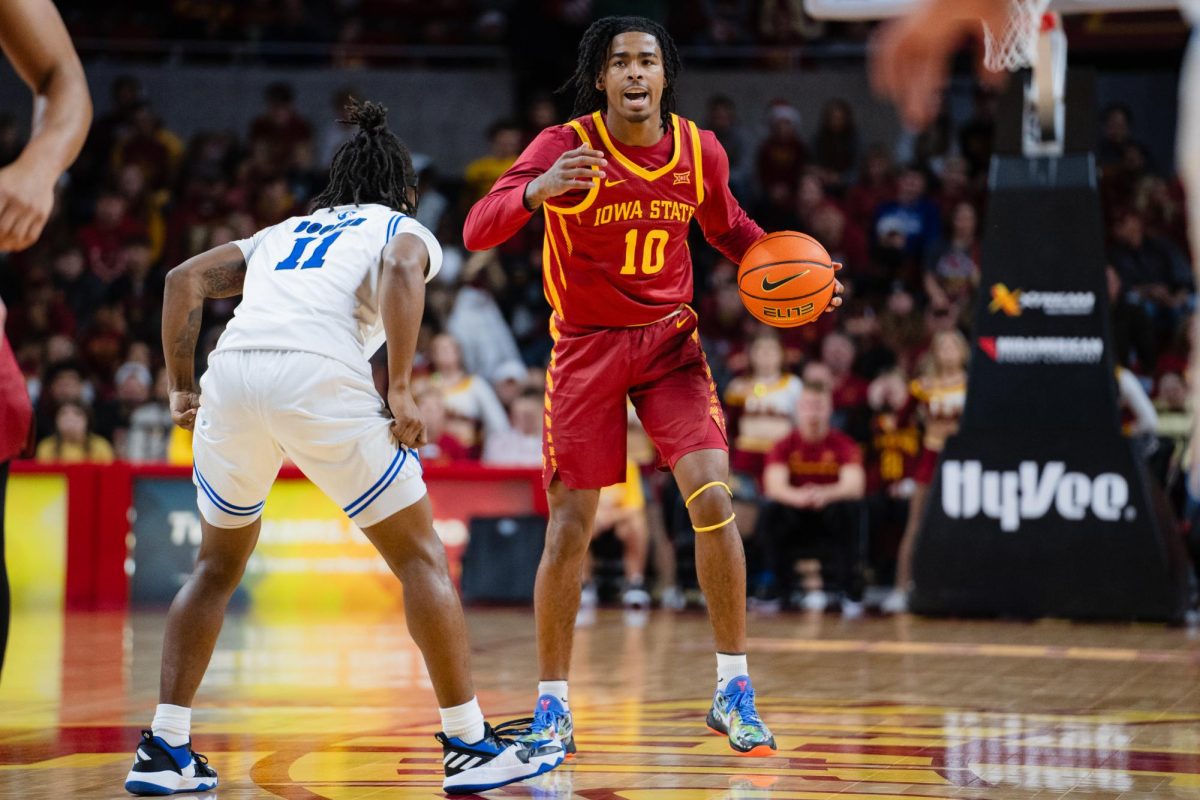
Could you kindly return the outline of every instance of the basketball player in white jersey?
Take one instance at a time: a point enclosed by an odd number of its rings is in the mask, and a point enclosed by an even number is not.
[[[923,0],[914,10],[883,27],[871,63],[871,79],[876,90],[894,101],[907,125],[923,129],[933,120],[941,101],[941,92],[946,84],[950,59],[967,36],[982,36],[981,21],[997,32],[1005,28],[1015,0]],[[1177,0],[1178,8],[1194,29],[1181,74],[1179,93],[1179,119],[1176,144],[1178,170],[1186,191],[1191,252],[1200,255],[1200,26],[1200,0]],[[1200,496],[1200,455],[1195,448],[1200,447],[1200,415],[1196,416],[1193,432],[1189,488],[1193,496]],[[1200,347],[1192,347],[1191,381],[1196,406],[1200,408]],[[1192,258],[1196,282],[1200,286],[1200,258]],[[985,80],[997,77],[984,74]]]
[[[144,732],[125,786],[130,793],[158,795],[215,788],[216,771],[190,748],[191,703],[210,660],[228,601],[237,586],[258,537],[265,498],[286,455],[360,527],[403,584],[406,623],[424,657],[441,712],[445,791],[455,794],[482,791],[548,771],[561,763],[565,754],[556,737],[519,744],[500,737],[485,722],[473,689],[463,614],[436,534],[416,449],[425,443],[425,430],[408,387],[427,282],[441,268],[442,252],[434,236],[411,217],[416,205],[415,182],[409,151],[386,126],[384,107],[370,102],[350,106],[350,120],[359,130],[334,156],[327,189],[313,201],[314,211],[192,258],[168,274],[163,307],[163,334],[173,420],[193,432],[194,474],[203,535],[196,568],[169,608],[164,644],[159,705],[150,730]],[[243,296],[197,387],[194,378],[194,356],[205,298]],[[368,359],[387,337],[390,386],[386,403],[374,389]]]

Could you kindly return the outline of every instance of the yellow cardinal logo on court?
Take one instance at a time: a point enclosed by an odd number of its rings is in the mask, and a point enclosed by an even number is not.
[[[999,311],[1011,317],[1021,316],[1020,298],[1023,290],[1010,290],[1003,282],[992,285],[991,292],[992,301],[989,305],[989,311],[995,313]]]

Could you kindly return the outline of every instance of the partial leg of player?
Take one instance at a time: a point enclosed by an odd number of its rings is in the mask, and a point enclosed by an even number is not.
[[[261,520],[239,529],[220,529],[202,519],[202,540],[196,565],[191,576],[175,597],[168,613],[164,639],[160,685],[160,702],[150,731],[143,731],[134,762],[125,784],[126,790],[136,795],[167,795],[179,792],[208,790],[217,787],[217,774],[204,757],[192,751],[190,736],[190,711],[194,697],[211,658],[223,622],[226,607],[241,578],[259,535]]]
[[[548,489],[550,518],[535,587],[535,609],[540,680],[539,694],[529,726],[521,741],[537,741],[557,732],[568,757],[572,757],[576,750],[567,690],[567,685],[576,616],[579,608],[583,566],[599,501],[599,489],[571,489],[556,477]],[[525,719],[513,722],[520,725]]]
[[[379,551],[403,585],[406,623],[424,658],[447,730],[436,737],[443,746],[444,790],[453,794],[485,791],[547,772],[561,764],[565,756],[561,743],[552,730],[538,738],[514,743],[501,737],[485,722],[483,739],[465,735],[452,736],[445,711],[472,706],[477,709],[470,667],[470,655],[465,622],[457,593],[449,577],[444,548],[434,530],[429,495],[376,525],[366,527],[363,532]]]
[[[706,598],[717,648],[718,684],[706,723],[715,733],[727,736],[731,748],[743,756],[767,756],[777,752],[774,737],[756,710],[754,690],[748,674],[746,654],[746,570],[743,544],[734,519],[731,494],[728,488],[728,455],[723,450],[705,449],[684,455],[675,465],[674,474],[687,503],[687,508],[697,539],[695,548],[697,574]]]

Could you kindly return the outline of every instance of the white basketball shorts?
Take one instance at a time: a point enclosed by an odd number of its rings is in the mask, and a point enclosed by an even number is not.
[[[369,527],[420,500],[427,493],[416,453],[396,443],[390,433],[391,418],[369,375],[360,373],[342,362],[316,354],[295,351],[233,350],[214,353],[200,382],[201,398],[193,438],[194,473],[199,509],[206,522],[221,528],[245,527],[259,517],[285,455],[324,493],[333,499],[359,527]]]

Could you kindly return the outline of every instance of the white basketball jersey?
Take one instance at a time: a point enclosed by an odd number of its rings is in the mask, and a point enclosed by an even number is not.
[[[337,359],[361,371],[369,369],[368,361],[385,339],[378,295],[382,251],[395,235],[406,233],[416,235],[425,243],[429,254],[427,282],[442,268],[442,250],[430,231],[410,217],[380,204],[342,206],[287,220],[234,243],[242,250],[247,266],[242,299],[213,352],[229,350],[294,350],[311,352]]]

